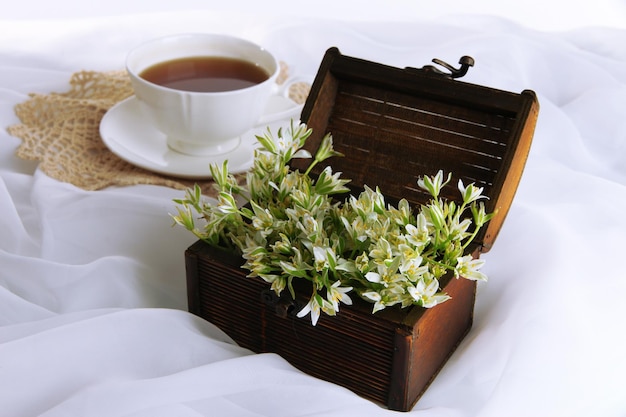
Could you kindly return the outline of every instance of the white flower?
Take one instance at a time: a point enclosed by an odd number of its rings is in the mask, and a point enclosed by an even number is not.
[[[313,252],[315,264],[315,268],[318,272],[328,268],[334,270],[337,261],[335,253],[332,248],[328,247],[313,246]]]
[[[264,236],[268,234],[267,230],[272,226],[274,220],[269,210],[261,207],[254,202],[250,202],[254,212],[254,216],[252,219],[252,224],[255,229],[264,232]]]
[[[347,305],[352,305],[352,301],[348,294],[354,288],[350,287],[340,287],[341,283],[340,281],[336,281],[327,291],[327,299],[332,305],[335,311],[339,311],[339,302],[343,303]]]
[[[484,203],[482,201],[477,204],[471,205],[471,210],[476,227],[478,228],[482,227],[485,223],[493,217],[494,213],[488,214],[486,212]]]
[[[382,296],[377,292],[373,291],[369,291],[369,292],[362,293],[361,296],[374,302],[375,303],[373,309],[372,313],[374,313],[385,308],[385,304],[382,299]]]
[[[314,240],[320,229],[318,222],[311,214],[305,213],[302,217],[298,225],[301,231],[310,239]]]
[[[322,139],[322,141],[315,155],[315,159],[317,162],[321,162],[331,157],[336,156],[344,156],[338,152],[333,149],[333,139],[331,134],[326,134]]]
[[[406,237],[407,242],[416,247],[420,247],[426,244],[428,240],[428,232],[426,224],[426,220],[422,213],[418,217],[418,225],[408,224],[405,227],[406,233],[405,237]]]
[[[457,264],[454,272],[456,277],[463,277],[467,279],[474,280],[487,281],[487,276],[483,273],[478,270],[484,265],[485,261],[478,259],[474,259],[471,255],[467,255],[462,257],[457,258]]]
[[[451,298],[445,294],[438,294],[439,287],[439,283],[435,278],[426,283],[426,280],[419,280],[415,286],[409,286],[407,289],[408,292],[417,303],[419,305],[426,308],[431,308],[438,304],[439,304]]]
[[[270,180],[268,183],[271,187],[278,191],[279,198],[285,198],[292,192],[298,188],[298,184],[299,178],[294,172],[290,172],[281,179],[280,184],[276,184]]]
[[[450,228],[450,234],[453,236],[457,236],[464,237],[468,234],[466,232],[472,223],[470,219],[466,218],[459,222],[458,219],[454,219],[451,223]]]
[[[413,211],[411,207],[409,202],[405,199],[401,199],[398,203],[398,207],[394,209],[392,205],[388,207],[389,213],[394,220],[398,225],[405,225],[410,223]]]
[[[328,301],[324,299],[318,294],[314,293],[307,304],[304,307],[297,315],[300,319],[310,313],[311,315],[311,320],[313,327],[317,324],[322,310],[329,315],[334,316],[337,311],[332,304]]]
[[[412,257],[406,258],[400,263],[399,270],[408,277],[410,281],[415,281],[425,273],[428,272],[428,265],[421,265],[423,260],[421,256],[417,255]]]
[[[380,238],[374,245],[373,248],[369,253],[370,258],[375,260],[380,263],[393,258],[393,254],[392,251],[391,246],[388,240],[384,238]]]
[[[488,198],[482,195],[483,189],[482,187],[477,187],[472,183],[465,187],[461,179],[459,179],[458,184],[458,188],[462,196],[464,203],[468,204],[481,198]]]
[[[425,176],[419,179],[417,183],[419,187],[423,189],[428,191],[435,198],[437,198],[443,186],[444,186],[450,181],[451,177],[451,173],[449,173],[447,178],[444,182],[444,174],[442,170],[439,170],[435,176],[431,177]]]
[[[425,207],[426,212],[428,215],[429,219],[435,228],[439,230],[443,230],[447,227],[444,213],[441,207],[437,204],[432,203]]]
[[[234,214],[238,213],[238,209],[237,204],[234,198],[231,194],[224,192],[220,192],[218,196],[218,203],[217,207],[222,213],[227,214]]]
[[[379,273],[372,271],[369,272],[365,274],[365,278],[370,282],[375,283],[380,283],[382,279],[381,275]]]
[[[350,190],[344,185],[350,181],[340,178],[341,172],[337,172],[333,174],[330,166],[327,166],[319,175],[315,183],[315,192],[322,195],[327,195],[340,193],[349,191]]]
[[[311,315],[311,321],[313,326],[315,326],[320,316],[321,308],[320,304],[316,300],[316,295],[313,295],[309,301],[301,311],[297,315],[298,318],[301,318],[305,316],[310,313]]]
[[[358,271],[362,273],[369,269],[369,259],[367,255],[367,253],[363,252],[362,254],[357,256],[355,259],[354,263]]]

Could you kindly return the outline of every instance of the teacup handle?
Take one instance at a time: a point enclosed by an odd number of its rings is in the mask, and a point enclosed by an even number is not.
[[[300,82],[304,82],[310,85],[312,77],[300,76],[295,76],[289,78],[281,84],[275,84],[273,87],[272,96],[276,96],[287,99],[289,100],[287,108],[268,114],[262,115],[257,124],[257,126],[265,125],[282,120],[298,118],[303,107],[303,103],[299,104],[294,101],[289,95],[291,86]]]

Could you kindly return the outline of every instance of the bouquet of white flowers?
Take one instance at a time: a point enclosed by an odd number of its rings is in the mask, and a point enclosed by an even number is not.
[[[484,262],[469,255],[468,247],[480,229],[494,215],[485,211],[483,189],[459,180],[458,187],[462,201],[458,203],[440,198],[440,191],[453,177],[440,172],[418,179],[418,185],[433,197],[427,204],[413,209],[404,198],[395,206],[386,203],[381,191],[366,186],[358,196],[347,194],[349,181],[327,167],[314,179],[310,174],[312,167],[329,158],[342,155],[333,149],[332,135],[327,134],[314,157],[302,147],[312,131],[305,125],[292,123],[288,128],[277,130],[275,137],[270,130],[257,138],[262,147],[255,151],[254,163],[242,186],[228,170],[228,162],[209,167],[218,192],[217,203],[204,201],[199,185],[187,191],[184,199],[177,199],[178,213],[172,216],[176,224],[181,225],[209,244],[240,253],[245,261],[243,267],[249,270],[249,276],[263,278],[279,296],[287,288],[294,300],[296,296],[293,284],[295,279],[310,281],[310,299],[298,313],[299,318],[310,314],[314,326],[322,313],[335,316],[341,303],[352,304],[350,294],[354,293],[373,304],[373,312],[395,305],[406,307],[413,304],[429,308],[445,301],[450,297],[440,291],[439,279],[447,273],[473,280],[487,280],[480,269]],[[294,158],[314,158],[305,172],[290,169],[289,162]]]

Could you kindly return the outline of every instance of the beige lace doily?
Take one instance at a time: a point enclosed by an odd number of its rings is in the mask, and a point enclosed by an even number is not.
[[[90,71],[82,71],[73,74],[70,80],[70,90],[64,93],[53,93],[45,95],[33,93],[27,101],[16,105],[15,112],[22,123],[8,127],[8,133],[23,140],[16,153],[20,158],[40,161],[40,169],[48,175],[60,181],[67,182],[86,190],[96,190],[111,186],[124,186],[140,184],[149,184],[166,186],[178,189],[186,189],[196,183],[201,185],[205,193],[211,194],[211,180],[198,181],[182,179],[161,175],[130,164],[115,155],[104,145],[99,133],[100,120],[109,108],[133,94],[129,79],[125,71],[98,72]],[[310,86],[305,83],[297,83],[290,87],[289,96],[296,102],[302,104],[306,99]],[[287,78],[288,66],[281,62],[281,72],[278,83],[282,83]]]

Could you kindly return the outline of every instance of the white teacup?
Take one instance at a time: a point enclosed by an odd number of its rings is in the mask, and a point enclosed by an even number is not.
[[[240,136],[255,126],[261,117],[270,97],[275,91],[275,81],[279,72],[279,66],[275,57],[265,49],[249,41],[231,36],[216,34],[183,34],[169,36],[146,42],[132,50],[127,57],[126,66],[136,96],[145,112],[156,127],[166,135],[168,145],[171,149],[185,154],[202,156],[223,154],[233,150],[240,144]],[[150,67],[171,61],[199,57],[216,57],[246,61],[261,69],[267,74],[265,79],[246,87],[224,91],[189,91],[157,84],[143,78]]]

